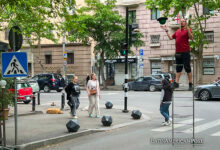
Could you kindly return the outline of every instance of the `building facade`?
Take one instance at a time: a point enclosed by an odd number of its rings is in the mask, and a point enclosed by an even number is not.
[[[139,49],[134,51],[137,58],[138,54],[138,51],[142,49],[144,50],[143,59],[143,66],[137,65],[137,70],[141,71],[143,67],[143,74],[148,75],[159,71],[166,72],[171,72],[175,70],[175,62],[174,58],[175,50],[175,40],[169,40],[165,32],[160,27],[160,23],[156,20],[163,15],[159,10],[147,10],[143,0],[135,1],[137,0],[118,0],[117,7],[119,13],[125,16],[126,11],[126,7],[129,7],[129,17],[133,19],[135,23],[139,24],[139,30],[144,36],[143,41],[145,42],[145,46],[137,48]],[[210,12],[212,13],[216,13],[217,15],[210,18],[207,22],[207,29],[206,36],[209,43],[208,48],[205,48],[203,54],[203,75],[202,73],[204,83],[209,83],[217,79],[220,75],[220,64],[219,60],[220,52],[220,14],[217,12]],[[175,32],[179,28],[177,21],[173,18],[169,18],[166,24],[171,34]],[[188,84],[187,78],[187,74],[183,71],[183,75],[181,76],[180,83],[183,84]],[[193,61],[191,61],[192,67],[195,71],[195,74],[197,71],[197,65],[195,62],[194,68],[193,65]],[[202,5],[199,13],[205,13]],[[190,9],[187,13],[193,13],[194,11]],[[194,79],[196,80],[196,74]],[[190,59],[193,60],[193,57]]]

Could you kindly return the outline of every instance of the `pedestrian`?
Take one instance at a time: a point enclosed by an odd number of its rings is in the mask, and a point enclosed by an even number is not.
[[[76,110],[78,109],[80,103],[79,100],[80,91],[80,87],[78,83],[78,77],[76,76],[74,76],[72,82],[69,83],[65,89],[65,90],[67,94],[68,104],[70,107],[71,111],[70,113],[73,118],[76,119],[78,118],[76,114]]]
[[[100,90],[99,83],[96,77],[96,75],[97,74],[93,73],[92,72],[90,80],[88,82],[86,89],[88,94],[89,100],[89,107],[88,109],[89,117],[92,117],[93,115],[93,109],[95,108],[96,117],[99,118],[100,116],[99,102],[100,96]]]
[[[90,79],[89,73],[88,75],[87,73],[86,82],[86,87],[88,83],[88,82]]]
[[[176,52],[175,56],[176,62],[176,79],[174,83],[174,87],[177,88],[179,87],[179,81],[183,67],[187,73],[189,82],[189,91],[191,91],[193,86],[192,83],[192,75],[190,63],[190,52],[189,39],[192,40],[193,38],[192,30],[188,27],[186,20],[187,19],[181,19],[181,29],[178,29],[172,36],[170,35],[166,26],[161,26],[162,30],[163,28],[167,34],[168,38],[171,40],[175,39],[176,41]]]
[[[165,120],[162,124],[162,125],[166,126],[171,124],[172,119],[170,118],[169,111],[169,107],[171,103],[172,99],[173,90],[170,82],[168,78],[164,78],[166,79],[162,80],[162,87],[161,94],[160,109],[160,113],[164,116]]]

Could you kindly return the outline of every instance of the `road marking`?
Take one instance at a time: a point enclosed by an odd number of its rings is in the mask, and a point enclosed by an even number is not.
[[[220,119],[204,124],[200,125],[195,127],[195,133],[197,133],[207,130],[216,126],[220,125]],[[192,133],[192,128],[188,129],[183,131],[185,133]]]
[[[174,124],[174,128],[177,128],[182,127],[187,125],[185,124],[189,124],[193,122],[193,119],[187,119],[189,120],[185,120],[177,123],[180,123],[178,124]],[[167,131],[172,129],[172,125],[170,126],[165,126],[154,129],[151,130],[153,131],[158,131],[162,132]],[[204,120],[205,119],[197,118],[196,117],[195,122],[196,122]]]
[[[212,136],[220,136],[220,131],[212,134],[210,135]]]

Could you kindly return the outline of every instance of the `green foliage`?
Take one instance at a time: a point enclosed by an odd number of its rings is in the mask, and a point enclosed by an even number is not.
[[[56,39],[54,35],[51,31],[53,30],[57,30],[59,27],[59,22],[54,22],[55,17],[56,18],[61,17],[67,14],[68,10],[73,8],[75,1],[73,0],[68,0],[70,1],[64,0],[19,0],[13,1],[1,0],[0,3],[0,28],[1,30],[5,30],[5,28],[10,28],[15,25],[19,26],[22,30],[22,34],[26,37],[32,37],[32,40],[36,41],[40,38],[44,38],[49,39],[55,42],[56,42]],[[7,23],[7,27],[5,26]]]
[[[3,108],[8,108],[8,106],[14,106],[14,101],[13,99],[14,93],[12,93],[9,89],[13,88],[14,87],[13,85],[14,83],[12,78],[2,78],[1,72],[0,75],[0,80],[5,80],[7,82],[6,87],[2,92],[1,86],[0,89],[0,107],[1,109],[3,102],[4,104]],[[3,95],[3,99],[2,96],[2,94]],[[3,91],[3,94],[2,93]]]
[[[98,0],[85,0],[85,1],[88,5],[77,10],[77,15],[67,16],[66,21],[64,25],[68,32],[69,32],[73,31],[72,35],[67,38],[71,41],[75,41],[78,39],[85,43],[88,43],[90,37],[96,41],[95,52],[95,54],[99,54],[104,53],[105,57],[110,58],[117,56],[120,52],[121,47],[121,43],[125,42],[125,20],[118,12],[115,8],[115,4],[116,0],[108,0],[104,3],[102,3]]]

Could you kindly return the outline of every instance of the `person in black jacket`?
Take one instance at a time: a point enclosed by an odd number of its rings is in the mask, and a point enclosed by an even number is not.
[[[68,104],[70,106],[71,112],[71,114],[75,120],[76,119],[78,118],[76,115],[76,110],[78,109],[80,102],[79,103],[80,87],[78,83],[77,84],[78,80],[78,78],[79,77],[75,76],[73,77],[73,81],[69,83],[65,89],[65,90],[67,94]]]
[[[165,120],[166,121],[161,124],[165,126],[166,126],[171,124],[171,120],[172,121],[169,115],[169,107],[171,103],[172,99],[173,89],[170,82],[168,78],[164,78],[166,79],[162,80],[162,90],[161,95],[160,110],[161,114],[164,116]]]

